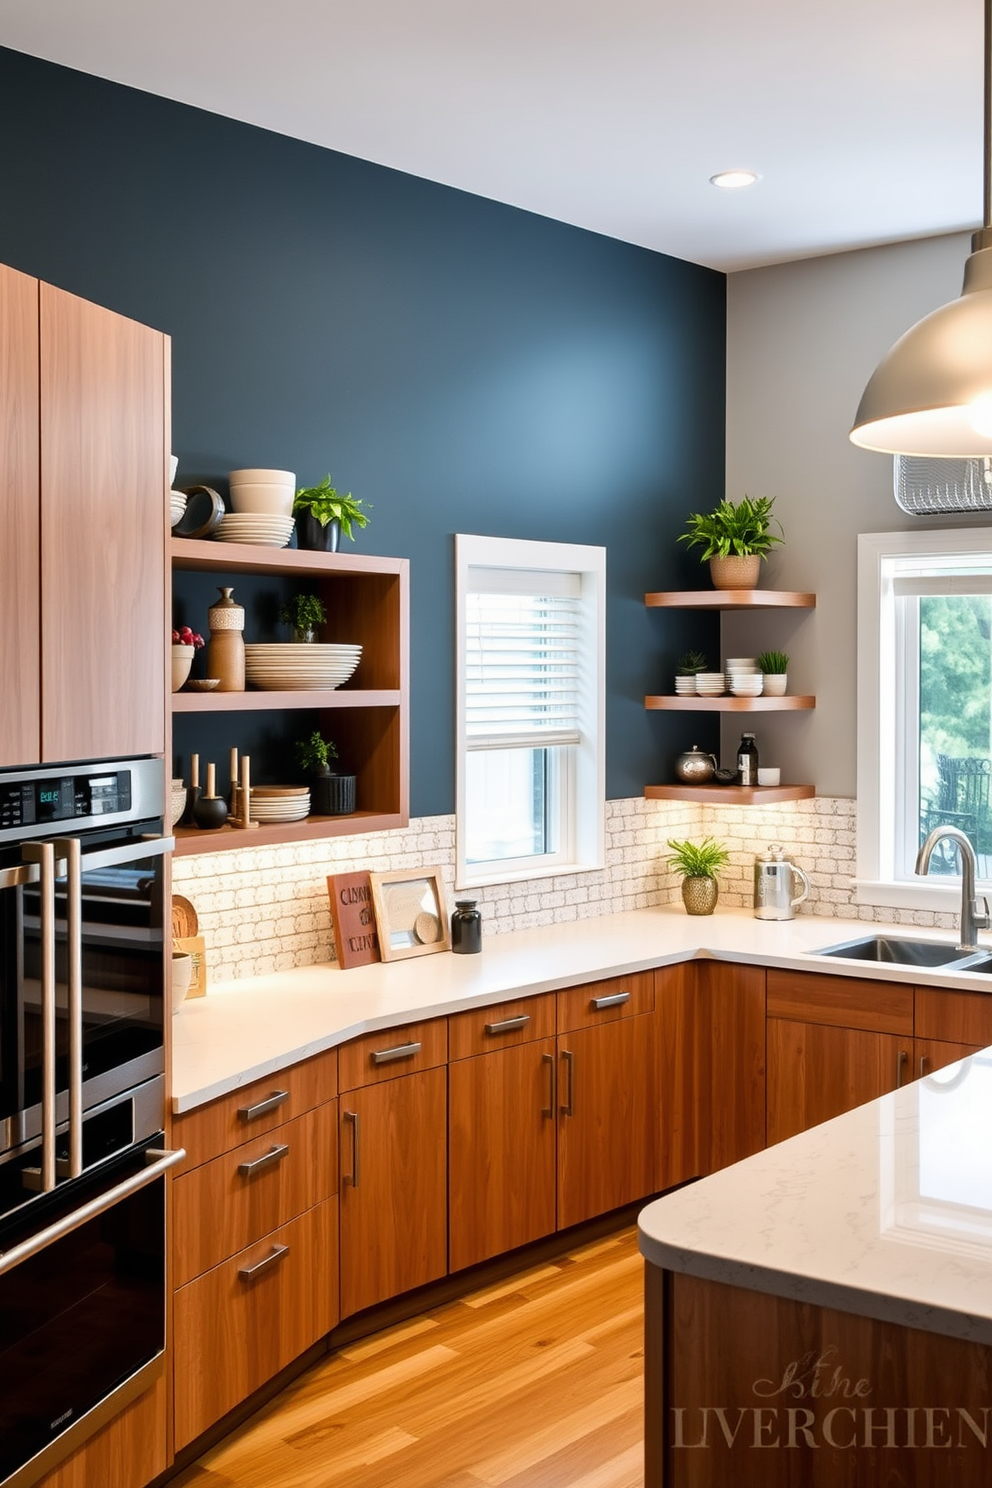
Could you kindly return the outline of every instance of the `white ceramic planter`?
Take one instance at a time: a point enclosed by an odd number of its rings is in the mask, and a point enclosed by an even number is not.
[[[763,693],[767,696],[784,696],[787,688],[787,673],[775,673],[771,674],[765,673],[763,677]]]

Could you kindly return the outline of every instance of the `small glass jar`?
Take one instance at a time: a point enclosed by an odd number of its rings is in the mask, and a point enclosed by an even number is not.
[[[452,952],[468,954],[481,952],[482,930],[482,918],[475,899],[460,899],[455,901],[456,907],[451,918],[451,930]]]

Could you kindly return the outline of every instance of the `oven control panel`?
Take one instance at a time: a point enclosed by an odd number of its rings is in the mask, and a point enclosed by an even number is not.
[[[98,774],[47,774],[43,777],[0,782],[0,831],[82,819],[95,819],[127,812],[131,809],[131,773],[128,769]]]

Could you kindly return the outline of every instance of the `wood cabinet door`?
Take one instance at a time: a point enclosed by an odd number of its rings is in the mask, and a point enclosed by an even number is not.
[[[905,1037],[771,1018],[767,1026],[767,1137],[769,1146],[889,1092],[913,1078],[914,1041]]]
[[[166,682],[166,389],[167,341],[160,333],[43,283],[40,290],[42,760],[49,762],[164,753]]]
[[[449,1067],[449,1267],[454,1272],[554,1232],[556,1219],[555,1042],[546,1039],[458,1061]]]
[[[912,1078],[925,1078],[955,1062],[979,1051],[983,1046],[942,1040],[916,1039],[914,1043],[915,1047],[915,1065]]]
[[[558,1229],[563,1229],[651,1194],[654,1189],[655,1159],[656,1087],[653,1014],[646,1014],[559,1036],[557,1042],[559,1129],[558,1156]]]
[[[340,1097],[340,1262],[342,1318],[447,1274],[446,1150],[447,1146],[447,1069],[440,1067],[347,1092]]]
[[[111,1485],[115,1488],[142,1488],[163,1473],[169,1464],[167,1441],[167,1386],[164,1373],[153,1385],[85,1442],[69,1457],[38,1482],[37,1488],[93,1488],[97,1485]]]
[[[39,502],[38,281],[5,266],[0,266],[0,565],[0,622],[3,638],[0,655],[0,766],[29,765],[40,761],[40,595],[38,561],[40,507]]]
[[[765,969],[714,962],[696,963],[696,979],[691,1008],[694,1072],[692,1114],[696,1135],[696,1167],[700,1176],[714,1172],[762,1149],[765,1144]]]

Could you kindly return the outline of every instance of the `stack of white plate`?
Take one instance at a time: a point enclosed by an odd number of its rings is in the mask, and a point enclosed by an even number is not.
[[[347,681],[357,668],[362,652],[361,645],[308,643],[246,643],[245,648],[246,680],[253,685],[264,690],[333,689]]]
[[[724,673],[699,673],[696,677],[696,693],[700,696],[721,696],[725,690],[725,682]]]
[[[272,824],[299,821],[307,817],[310,810],[310,790],[306,787],[262,787],[251,788],[251,818],[263,824]]]
[[[294,519],[290,517],[251,513],[229,513],[223,517],[214,535],[222,541],[277,547],[285,547],[293,531]]]
[[[695,695],[696,689],[696,681],[695,674],[687,676],[676,676],[675,681],[675,692],[677,696]]]
[[[188,499],[186,492],[170,490],[170,526],[175,527],[184,515]]]
[[[736,696],[760,696],[763,689],[763,677],[756,664],[755,658],[734,658],[727,658],[726,671],[731,693]]]

